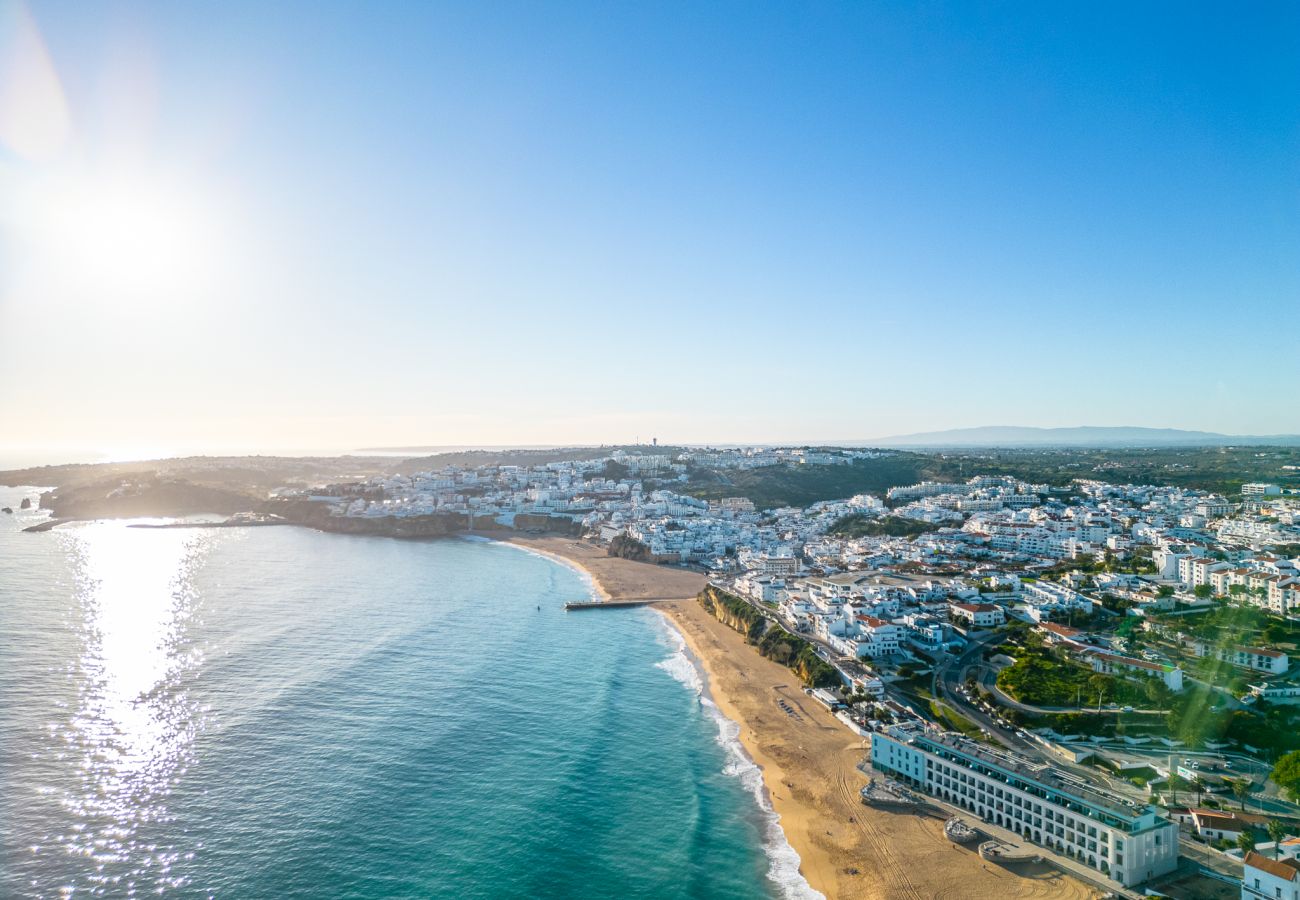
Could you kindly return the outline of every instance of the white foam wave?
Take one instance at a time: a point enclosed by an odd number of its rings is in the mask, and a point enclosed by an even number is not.
[[[763,818],[763,849],[769,864],[767,877],[775,885],[780,896],[789,900],[824,900],[824,896],[812,888],[799,870],[801,860],[797,852],[788,842],[767,792],[759,766],[753,761],[739,739],[740,728],[737,723],[726,717],[707,692],[704,674],[688,653],[686,641],[664,616],[662,620],[671,655],[655,665],[696,694],[702,707],[714,722],[718,732],[716,739],[727,755],[722,773],[738,778],[741,784],[754,798]]]

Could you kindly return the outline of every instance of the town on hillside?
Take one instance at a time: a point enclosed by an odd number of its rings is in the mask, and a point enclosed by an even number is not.
[[[692,473],[706,467],[724,484],[728,474],[768,467],[845,466],[891,453],[879,450],[783,448],[646,450],[534,464],[459,465],[284,493],[284,498],[327,503],[331,516],[382,519],[459,515],[480,526],[561,531],[604,545],[614,556],[705,571],[713,598],[746,605],[792,638],[810,644],[837,678],[809,691],[870,740],[871,796],[912,797],[971,817],[1005,849],[1017,843],[1121,895],[1190,867],[1203,876],[1240,883],[1243,898],[1300,896],[1300,667],[1292,666],[1300,641],[1300,490],[1279,483],[1247,482],[1232,496],[1199,489],[1076,478],[1058,486],[978,473],[959,481],[925,481],[799,507],[762,508],[743,495],[700,498],[686,488]]]

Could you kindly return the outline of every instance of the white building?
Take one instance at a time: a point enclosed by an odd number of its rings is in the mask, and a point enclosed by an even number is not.
[[[1064,585],[1048,582],[1034,582],[1023,585],[1023,596],[1030,609],[1032,618],[1036,621],[1047,621],[1061,614],[1067,614],[1074,609],[1086,614],[1094,611],[1094,605],[1088,597]]]
[[[1289,669],[1289,656],[1284,652],[1270,649],[1235,646],[1220,646],[1198,641],[1195,645],[1195,651],[1199,657],[1210,656],[1237,666],[1269,674],[1283,674]]]
[[[737,592],[755,601],[773,603],[780,601],[785,594],[786,583],[783,578],[777,576],[750,572],[737,578],[735,584]]]
[[[782,552],[766,553],[759,556],[757,562],[763,572],[770,575],[789,576],[797,574],[799,567],[797,559],[792,555]]]
[[[1179,565],[1180,561],[1193,555],[1183,546],[1161,546],[1153,550],[1152,558],[1157,570],[1156,574],[1163,579],[1170,579],[1177,578],[1179,574]]]
[[[1300,862],[1284,849],[1282,859],[1273,859],[1254,851],[1248,852],[1244,859],[1241,896],[1242,900],[1300,900]]]
[[[1231,563],[1203,557],[1186,557],[1178,560],[1178,580],[1190,586],[1197,586],[1210,584],[1211,573],[1232,569]]]
[[[1084,656],[1084,660],[1098,673],[1112,675],[1136,675],[1148,677],[1158,677],[1171,691],[1180,692],[1183,688],[1183,673],[1181,667],[1171,666],[1099,651],[1089,651]]]
[[[976,628],[982,628],[995,627],[1005,623],[1005,614],[1001,607],[992,604],[982,603],[961,603],[955,602],[949,604],[950,613],[956,618],[963,619]]]
[[[1176,869],[1178,857],[1178,825],[1160,815],[1156,809],[1102,791],[1058,769],[951,734],[931,734],[913,726],[896,726],[872,736],[871,765],[878,771],[979,816],[982,820],[1018,833],[1026,839],[1096,870],[1101,877],[1125,886],[1137,885]]]
[[[869,615],[853,613],[853,606],[846,606],[842,618],[827,624],[825,637],[837,651],[847,656],[862,658],[877,658],[898,653],[903,636],[903,628],[889,621]]]

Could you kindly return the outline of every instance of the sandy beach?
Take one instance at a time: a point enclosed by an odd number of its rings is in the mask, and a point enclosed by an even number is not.
[[[1100,892],[1045,865],[1017,867],[1015,871],[982,861],[972,849],[955,847],[943,837],[941,819],[869,809],[860,803],[858,792],[867,779],[857,768],[865,754],[863,741],[807,696],[791,671],[760,656],[741,636],[707,614],[693,599],[706,582],[702,574],[608,557],[603,549],[572,538],[519,536],[510,542],[572,561],[589,572],[609,599],[663,599],[657,606],[679,630],[707,672],[711,694],[723,713],[741,726],[740,741],[760,768],[786,838],[801,857],[801,871],[812,887],[830,898],[988,898],[1081,898],[1098,896]]]

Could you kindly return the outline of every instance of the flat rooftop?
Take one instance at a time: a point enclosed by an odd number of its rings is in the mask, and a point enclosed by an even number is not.
[[[927,733],[914,735],[913,740],[919,744],[958,752],[964,756],[978,760],[1062,794],[1124,820],[1135,820],[1148,814],[1149,810],[1146,805],[1097,788],[1080,778],[1049,764],[1035,762],[1025,757],[985,745],[955,733],[946,732],[941,734]]]

